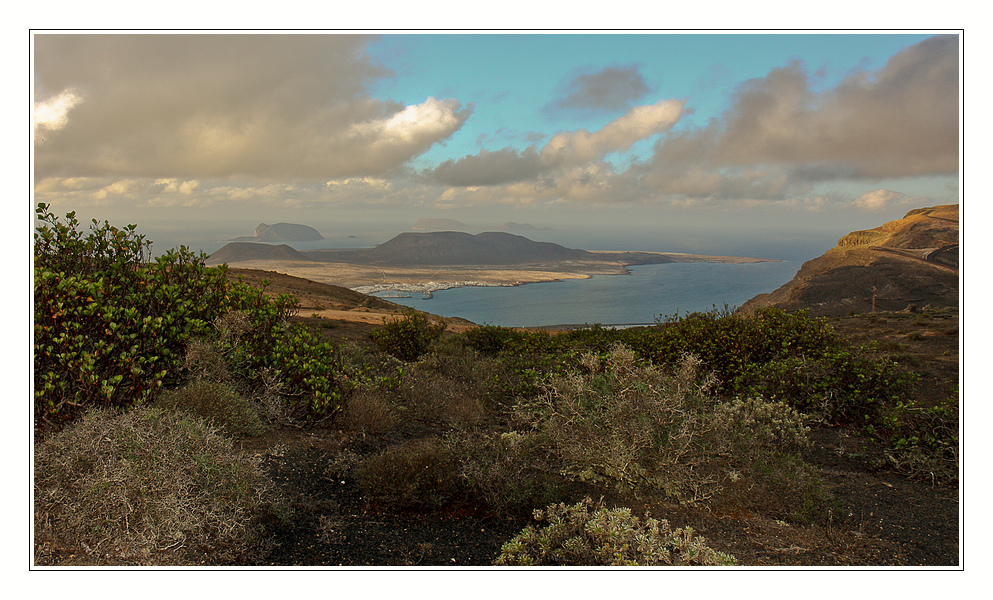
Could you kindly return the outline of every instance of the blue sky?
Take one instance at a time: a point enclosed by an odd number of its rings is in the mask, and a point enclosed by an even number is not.
[[[645,82],[645,91],[628,104],[665,98],[688,98],[691,112],[674,129],[705,125],[728,108],[735,86],[748,79],[760,78],[791,61],[801,61],[811,73],[817,73],[810,88],[818,91],[835,86],[847,74],[855,69],[876,70],[899,51],[927,38],[930,34],[786,34],[764,35],[716,33],[659,35],[645,34],[602,35],[578,33],[561,35],[498,34],[386,35],[369,45],[369,54],[393,70],[395,76],[382,79],[371,89],[378,95],[410,104],[429,96],[474,99],[473,117],[452,137],[417,158],[418,164],[427,165],[477,152],[481,148],[495,150],[508,146],[523,150],[528,144],[524,136],[532,132],[601,128],[624,111],[620,109],[596,111],[547,109],[569,91],[569,83],[577,76],[594,74],[606,68],[633,68]]]
[[[258,222],[300,222],[323,228],[378,223],[402,230],[422,218],[452,218],[474,225],[515,221],[556,228],[669,228],[715,236],[733,228],[737,234],[800,236],[817,229],[828,238],[899,217],[911,208],[959,201],[960,41],[956,33],[730,33],[293,34],[67,34],[37,32],[33,37],[34,201],[51,203],[53,210],[170,231],[170,239],[243,235]]]

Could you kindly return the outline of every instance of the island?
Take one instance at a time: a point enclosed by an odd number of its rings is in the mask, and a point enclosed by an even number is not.
[[[447,231],[443,232],[405,232],[372,249],[332,249],[297,251],[285,245],[275,246],[261,243],[237,242],[226,245],[208,259],[207,264],[228,264],[239,268],[272,271],[368,293],[390,292],[431,294],[436,291],[466,286],[512,286],[569,279],[584,279],[595,275],[628,274],[630,266],[654,264],[700,262],[741,263],[766,262],[770,259],[660,252],[616,251],[590,251],[568,248],[555,243],[533,241],[525,237],[504,232],[469,233]]]

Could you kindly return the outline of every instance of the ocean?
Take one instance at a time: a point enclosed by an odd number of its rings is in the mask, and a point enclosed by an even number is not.
[[[481,325],[495,325],[513,327],[534,327],[558,325],[600,325],[620,327],[653,323],[667,316],[730,306],[737,307],[758,294],[773,291],[791,279],[803,263],[799,260],[773,262],[735,264],[713,263],[675,263],[629,267],[630,275],[599,275],[585,280],[566,280],[509,287],[462,287],[434,292],[429,299],[416,292],[407,298],[389,298],[390,301],[443,317],[460,317]]]

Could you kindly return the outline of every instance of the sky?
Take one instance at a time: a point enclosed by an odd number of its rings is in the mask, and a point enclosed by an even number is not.
[[[73,210],[84,218],[135,223],[154,240],[183,243],[248,235],[259,222],[307,223],[322,231],[400,232],[421,218],[448,218],[479,226],[515,221],[564,233],[549,241],[580,242],[563,231],[613,231],[588,249],[723,251],[721,239],[756,237],[825,243],[855,229],[873,227],[920,207],[960,201],[960,40],[958,32],[652,33],[261,33],[37,33],[32,34],[33,203],[48,202],[57,215]],[[657,247],[626,247],[654,233]]]

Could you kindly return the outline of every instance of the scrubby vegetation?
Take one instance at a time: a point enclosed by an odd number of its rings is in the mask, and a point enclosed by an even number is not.
[[[47,565],[51,557],[61,555],[67,564],[160,565],[249,564],[263,557],[268,536],[287,516],[286,507],[254,462],[234,449],[232,441],[199,417],[158,408],[141,407],[119,415],[110,410],[93,410],[58,434],[48,438],[35,450],[35,561]]]
[[[752,510],[791,524],[831,524],[845,511],[802,457],[812,425],[857,427],[887,447],[885,468],[938,481],[955,481],[958,470],[958,408],[956,402],[922,404],[911,394],[918,379],[905,363],[876,346],[851,344],[819,318],[767,308],[747,317],[725,309],[662,319],[653,327],[617,330],[597,326],[554,334],[485,325],[450,334],[443,323],[410,310],[372,330],[367,344],[343,344],[326,328],[308,328],[295,318],[295,298],[249,287],[182,247],[152,259],[149,244],[131,226],[121,229],[94,221],[85,234],[71,212],[63,222],[39,205],[35,250],[34,298],[36,560],[76,564],[231,564],[255,561],[288,512],[255,461],[239,454],[234,443],[282,426],[327,427],[354,434],[361,443],[341,448],[325,468],[327,482],[350,482],[375,510],[522,520],[533,513],[549,523],[544,529],[529,528],[502,549],[497,564],[733,564],[733,557],[709,548],[687,528],[671,530],[667,522],[636,518],[624,504],[650,502],[734,512]],[[592,506],[585,496],[609,496],[609,505]]]
[[[626,508],[608,509],[601,506],[594,506],[590,498],[573,505],[558,504],[534,511],[535,521],[549,523],[539,529],[530,525],[515,538],[503,545],[501,552],[494,562],[498,565],[517,566],[557,565],[562,566],[728,566],[737,564],[734,557],[707,547],[705,539],[694,534],[691,528],[672,530],[668,522],[646,517],[643,521]]]

